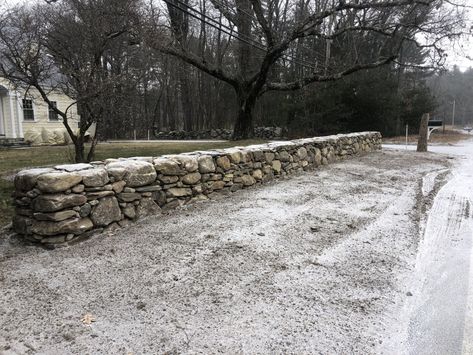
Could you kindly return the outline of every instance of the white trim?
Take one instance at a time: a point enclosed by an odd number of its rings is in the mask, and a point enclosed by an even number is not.
[[[17,105],[17,110],[18,114],[17,116],[19,131],[19,136],[20,138],[24,138],[23,125],[23,111],[20,106],[19,97],[18,92],[15,92],[15,98]]]
[[[12,131],[11,134],[12,134],[12,138],[17,138],[14,115],[13,106],[13,97],[9,91],[8,98],[9,96],[10,119]]]

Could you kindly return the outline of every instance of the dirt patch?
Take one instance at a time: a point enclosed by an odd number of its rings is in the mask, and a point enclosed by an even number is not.
[[[419,241],[419,206],[429,202],[430,191],[425,197],[420,182],[427,173],[446,170],[449,166],[444,156],[425,153],[383,151],[356,158],[234,194],[230,198],[191,206],[186,209],[147,219],[125,230],[97,237],[75,246],[48,251],[24,245],[13,237],[2,238],[0,246],[0,281],[3,292],[0,296],[0,345],[6,353],[219,353],[373,353],[406,295],[404,279],[413,266]],[[86,315],[92,315],[95,321],[84,325]]]

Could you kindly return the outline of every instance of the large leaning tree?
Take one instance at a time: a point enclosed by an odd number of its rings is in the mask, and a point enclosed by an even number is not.
[[[230,85],[234,90],[237,102],[237,110],[233,139],[243,139],[253,136],[253,111],[258,98],[270,91],[294,91],[316,82],[334,81],[356,72],[378,67],[387,64],[401,65],[399,58],[403,47],[414,45],[431,55],[432,62],[422,64],[429,67],[441,64],[445,56],[440,46],[445,39],[458,35],[463,24],[463,11],[449,1],[434,0],[156,0],[150,11],[152,26],[146,39],[152,48],[177,58]],[[283,75],[281,69],[295,68],[292,76]]]
[[[94,123],[98,132],[105,115],[116,98],[117,89],[125,80],[120,73],[111,70],[112,66],[107,59],[109,53],[118,47],[135,46],[138,42],[134,29],[138,20],[139,5],[137,0],[50,0],[31,6],[22,6],[11,8],[0,14],[0,75],[8,79],[19,87],[38,92],[49,108],[58,114],[75,147],[75,162],[82,162],[92,160],[98,139],[97,134],[93,137],[90,148],[86,148],[86,132]],[[55,91],[62,91],[74,100],[73,104],[66,108],[59,108],[50,100],[48,94]],[[72,125],[69,109],[76,104],[80,114],[79,126]]]

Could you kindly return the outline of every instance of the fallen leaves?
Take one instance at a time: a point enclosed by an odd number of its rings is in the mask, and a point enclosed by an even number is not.
[[[92,325],[90,324],[96,321],[96,318],[91,314],[87,313],[82,317],[81,322],[86,325]]]

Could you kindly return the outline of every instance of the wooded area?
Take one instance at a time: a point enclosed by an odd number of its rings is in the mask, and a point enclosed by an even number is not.
[[[2,9],[0,17],[0,74],[23,87],[37,89],[49,105],[47,95],[50,90],[60,89],[76,100],[81,116],[79,131],[67,124],[68,112],[50,106],[62,119],[76,147],[76,161],[91,160],[98,140],[118,138],[146,137],[148,132],[179,130],[191,131],[212,128],[234,128],[234,139],[251,138],[255,126],[285,126],[291,136],[300,136],[366,130],[379,130],[385,135],[400,134],[405,124],[418,128],[422,114],[443,107],[439,112],[444,112],[451,101],[442,91],[454,90],[450,79],[472,74],[455,71],[446,75],[434,74],[443,67],[446,58],[445,43],[464,34],[465,7],[442,0],[337,1],[331,0],[175,0],[150,1],[130,0],[49,0],[36,5]],[[94,123],[98,133],[88,154],[84,151],[85,131]],[[469,101],[460,89],[450,95],[460,102]]]

